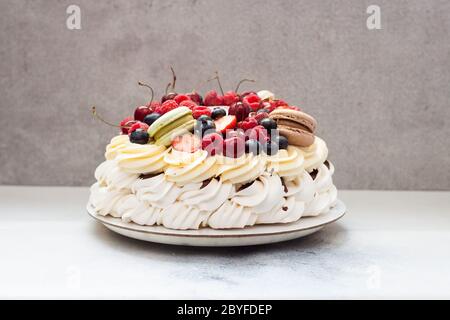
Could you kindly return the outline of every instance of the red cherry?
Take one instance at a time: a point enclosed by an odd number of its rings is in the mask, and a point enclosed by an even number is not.
[[[238,122],[242,121],[247,118],[250,112],[250,107],[247,105],[242,103],[242,102],[238,102],[233,104],[229,107],[228,114],[231,115],[235,115],[237,119]]]
[[[204,105],[207,106],[216,106],[223,105],[223,97],[218,95],[216,91],[214,90],[210,90],[212,91],[207,92],[204,99]]]
[[[202,149],[207,151],[209,155],[214,156],[212,155],[221,154],[223,150],[223,136],[217,133],[210,133],[203,137],[202,142]]]
[[[257,94],[251,93],[247,95],[243,98],[243,102],[246,102],[250,104],[253,103],[258,102],[258,104],[261,100]]]
[[[161,103],[157,101],[153,101],[148,104],[147,105],[147,106],[152,112],[153,113],[155,109],[161,105]]]
[[[143,121],[143,120],[145,117],[147,115],[153,112],[152,111],[148,106],[140,106],[136,108],[134,114],[134,119],[138,121]]]

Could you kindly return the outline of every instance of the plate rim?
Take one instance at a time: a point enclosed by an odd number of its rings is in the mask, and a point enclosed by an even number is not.
[[[304,231],[321,228],[327,225],[335,222],[345,216],[347,209],[344,203],[339,198],[335,204],[340,204],[343,208],[343,212],[333,219],[316,225],[298,229],[269,232],[250,234],[215,234],[204,235],[198,234],[179,234],[137,229],[130,227],[119,225],[103,220],[104,216],[99,216],[90,210],[91,204],[92,203],[88,202],[86,208],[88,215],[98,222],[112,227],[140,233],[153,235],[156,236],[177,237],[196,238],[233,238],[256,237],[263,237],[277,235],[281,235]],[[285,224],[281,223],[275,224],[261,224],[261,226],[267,225],[268,226],[278,226],[280,227],[289,225],[289,223]],[[180,231],[186,232],[193,231],[199,231],[197,230],[178,230],[165,228],[168,230],[173,232]],[[119,218],[110,216],[109,219],[117,219],[123,221]],[[137,225],[141,227],[155,227],[153,226],[145,226]],[[297,222],[303,218],[301,218],[293,223]],[[219,229],[222,231],[227,229]],[[245,231],[245,228],[241,229]],[[212,230],[216,230],[211,228],[210,228]]]

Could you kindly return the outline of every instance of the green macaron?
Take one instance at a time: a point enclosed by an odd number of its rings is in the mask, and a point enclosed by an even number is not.
[[[151,124],[149,128],[148,127],[148,132],[149,136],[153,138],[159,131],[165,127],[170,125],[175,121],[187,115],[192,114],[192,112],[189,108],[185,107],[178,107],[164,114]],[[188,121],[190,120],[185,120]]]

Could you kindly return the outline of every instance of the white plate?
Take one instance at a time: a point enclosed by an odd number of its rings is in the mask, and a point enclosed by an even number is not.
[[[197,246],[246,246],[280,242],[306,236],[321,229],[326,225],[331,223],[339,219],[345,214],[346,208],[343,202],[338,200],[336,206],[326,213],[315,217],[304,217],[295,222],[286,224],[276,224],[258,225],[241,229],[216,230],[209,228],[204,228],[197,230],[176,230],[168,229],[162,226],[143,226],[133,223],[128,223],[124,222],[119,218],[97,215],[89,203],[87,207],[88,213],[95,219],[111,230],[125,236],[136,239],[147,241],[174,245]]]

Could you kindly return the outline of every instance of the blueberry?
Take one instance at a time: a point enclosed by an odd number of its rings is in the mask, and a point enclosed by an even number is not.
[[[268,141],[266,145],[265,143],[264,150],[267,155],[275,155],[278,151],[278,144],[273,141]]]
[[[214,108],[211,113],[211,118],[215,120],[224,116],[226,116],[226,110],[222,108]]]
[[[144,119],[143,118],[144,123],[145,123],[150,126],[153,122],[157,120],[161,115],[161,114],[155,112],[147,115],[146,115]]]
[[[264,113],[269,113],[269,110],[267,109],[260,109],[256,112],[257,114]]]
[[[275,130],[277,128],[277,124],[273,119],[269,118],[265,118],[261,120],[260,123],[266,130],[270,132],[271,130]]]
[[[288,145],[288,139],[286,137],[278,135],[274,138],[274,142],[278,144],[278,148],[281,150],[282,149],[287,149]]]
[[[215,124],[213,120],[211,119],[205,119],[204,121],[200,120],[200,117],[199,117],[196,122],[194,127],[194,131],[197,136],[202,137],[206,134],[205,133],[206,131],[208,133],[215,132]]]
[[[207,120],[212,121],[212,118],[206,115],[202,115],[196,119],[198,120],[196,121],[204,122],[209,121]]]
[[[149,135],[146,130],[141,129],[137,129],[130,134],[130,142],[138,144],[147,144],[149,139]]]
[[[252,139],[245,141],[245,152],[248,153],[254,153],[252,154],[257,155],[260,153],[261,149],[261,145],[259,141]]]

